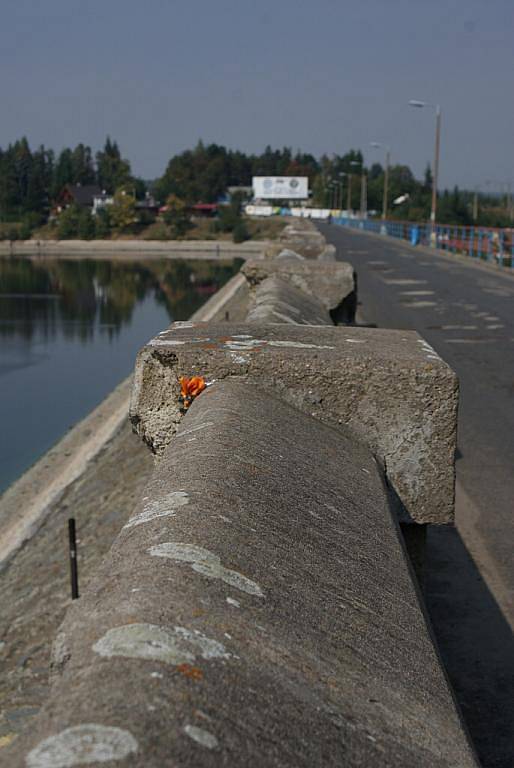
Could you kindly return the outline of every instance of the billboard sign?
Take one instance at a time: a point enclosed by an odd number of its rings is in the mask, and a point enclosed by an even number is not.
[[[269,176],[261,176],[252,178],[252,183],[254,199],[308,199],[308,177],[291,177],[285,176],[281,177]]]

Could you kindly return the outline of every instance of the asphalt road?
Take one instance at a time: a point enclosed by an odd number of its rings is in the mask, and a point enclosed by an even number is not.
[[[457,465],[456,529],[436,529],[429,532],[426,600],[443,658],[484,767],[514,766],[514,650],[512,630],[514,626],[514,352],[514,276],[470,262],[466,257],[455,257],[390,238],[365,234],[333,225],[319,225],[328,240],[336,246],[338,259],[350,262],[358,273],[358,320],[381,327],[417,330],[460,376],[460,399]]]

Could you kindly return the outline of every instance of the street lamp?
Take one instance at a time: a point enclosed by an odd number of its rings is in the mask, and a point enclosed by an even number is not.
[[[353,174],[350,172],[348,175],[347,205],[348,215],[350,218],[350,211],[352,210],[351,203],[351,196],[352,178]],[[350,161],[349,164],[351,166],[361,166],[361,162],[357,161]]]
[[[350,165],[355,166],[359,166],[361,169],[361,177],[360,200],[360,217],[365,218],[367,211],[367,179],[364,172],[363,161],[350,161]]]
[[[338,182],[334,180],[332,180],[329,185],[332,191],[331,207],[334,211],[336,207],[336,202],[337,192]]]
[[[339,210],[342,210],[343,202],[342,204],[343,194],[343,183],[344,185],[343,178],[348,175],[344,172],[341,172],[337,174],[340,178],[342,180],[338,182],[339,192]]]
[[[379,142],[371,142],[370,145],[375,148],[380,148],[384,147],[386,151],[385,171],[384,176],[383,206],[382,219],[386,220],[387,216],[388,198],[388,185],[389,177],[390,155],[390,147]]]
[[[433,179],[431,213],[430,219],[433,227],[435,228],[437,203],[437,190],[439,161],[440,139],[441,115],[441,109],[439,104],[432,104],[416,100],[410,100],[408,105],[418,108],[430,107],[435,109],[436,117],[435,147],[434,156]]]

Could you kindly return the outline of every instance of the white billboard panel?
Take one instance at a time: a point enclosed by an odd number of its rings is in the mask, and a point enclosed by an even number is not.
[[[285,177],[264,176],[262,177],[253,177],[252,182],[254,199],[308,199],[308,177]]]

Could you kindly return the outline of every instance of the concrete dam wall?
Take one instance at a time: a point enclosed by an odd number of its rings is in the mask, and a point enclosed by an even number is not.
[[[83,596],[73,604],[55,640],[53,658],[54,685],[49,699],[26,736],[16,741],[6,754],[9,765],[36,768],[98,764],[160,768],[164,766],[477,766],[432,638],[399,524],[418,533],[427,524],[453,520],[453,459],[456,431],[457,379],[450,369],[416,333],[343,326],[336,311],[356,288],[347,266],[327,259],[324,247],[304,223],[284,243],[305,259],[281,255],[250,264],[202,309],[205,322],[177,323],[150,342],[138,355],[131,409],[132,424],[157,456],[154,471],[143,495]],[[179,376],[204,376],[209,386],[181,413]]]

